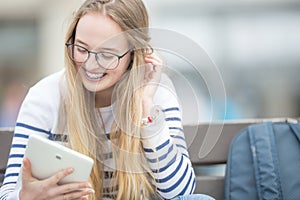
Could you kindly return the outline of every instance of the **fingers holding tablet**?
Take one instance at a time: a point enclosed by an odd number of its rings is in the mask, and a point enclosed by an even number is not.
[[[31,181],[38,180],[32,176],[31,171],[31,164],[28,158],[24,158],[23,160],[22,175],[22,180],[25,181]]]
[[[58,182],[63,178],[73,171],[68,168],[59,172],[53,176],[43,181],[47,183],[46,185],[50,186],[48,191],[48,195],[51,197],[61,197],[57,199],[87,199],[87,196],[91,194],[95,193],[91,185],[87,182],[82,182],[68,183],[60,185],[58,185]]]
[[[68,168],[58,172],[58,173],[49,178],[43,181],[49,186],[49,188],[48,193],[50,197],[62,197],[62,199],[87,199],[87,196],[91,194],[95,193],[90,183],[86,182],[80,182],[68,183],[60,185],[57,183],[61,181],[60,180],[69,175],[74,171],[72,168]]]
[[[30,135],[29,138],[24,157],[22,171],[22,187],[19,194],[21,199],[62,199],[87,199],[87,196],[94,193],[91,185],[87,182],[93,165],[93,160],[86,156],[66,147],[49,140],[49,139],[40,137],[35,135]]]
[[[61,180],[74,172],[74,169],[70,167],[71,168],[62,169],[54,175],[49,178],[52,183],[55,184],[59,184],[57,183],[61,182]]]
[[[48,178],[43,180],[39,180],[31,176],[31,167],[29,158],[24,158],[22,172],[22,188],[20,192],[20,199],[40,199],[38,198],[47,199],[87,199],[88,195],[95,193],[90,183],[86,182],[82,182],[68,183],[60,185],[57,183],[65,177],[73,173],[73,168],[68,168],[61,170],[52,176]]]

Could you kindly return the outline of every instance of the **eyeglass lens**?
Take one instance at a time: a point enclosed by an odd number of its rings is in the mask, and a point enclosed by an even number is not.
[[[76,62],[81,63],[85,63],[90,58],[90,54],[94,54],[97,62],[102,68],[109,69],[113,69],[117,67],[119,63],[119,58],[118,56],[108,52],[101,52],[95,53],[97,52],[91,52],[86,49],[85,48],[75,44],[72,44],[68,45],[68,53],[71,59]]]

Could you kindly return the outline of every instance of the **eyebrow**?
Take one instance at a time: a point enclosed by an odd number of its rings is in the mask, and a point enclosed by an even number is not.
[[[79,39],[77,39],[74,41],[82,44],[88,47],[89,47],[89,45],[81,40]]]
[[[118,49],[114,48],[106,47],[100,47],[99,49],[106,51],[119,52]],[[87,47],[90,47],[88,44],[79,39],[76,39],[75,42],[77,42]]]

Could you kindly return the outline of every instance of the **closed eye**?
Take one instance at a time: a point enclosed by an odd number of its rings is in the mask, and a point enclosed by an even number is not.
[[[79,52],[80,53],[84,53],[84,54],[88,52],[88,50],[83,47],[79,46],[80,45],[75,45],[75,51]]]
[[[116,57],[115,55],[107,52],[100,52],[102,53],[98,53],[99,57],[106,59],[112,59]]]

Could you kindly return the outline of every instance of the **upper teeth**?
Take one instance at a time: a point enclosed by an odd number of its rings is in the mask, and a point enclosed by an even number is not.
[[[91,73],[87,71],[86,70],[86,74],[89,78],[94,79],[102,78],[104,75],[104,73],[101,73],[97,74]]]

